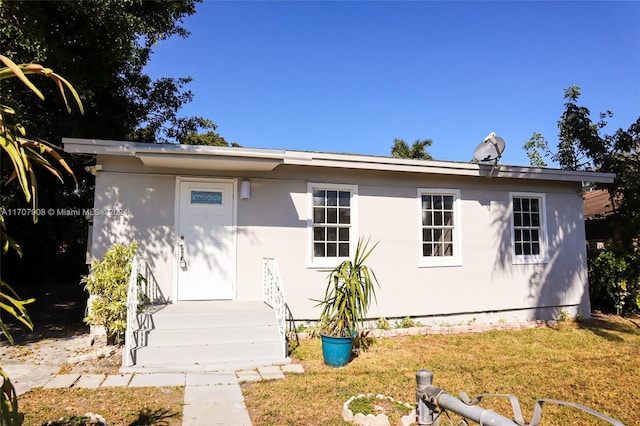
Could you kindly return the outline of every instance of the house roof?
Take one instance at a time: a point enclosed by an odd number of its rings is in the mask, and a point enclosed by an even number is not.
[[[503,165],[499,164],[420,160],[367,155],[285,150],[271,149],[143,143],[90,139],[62,138],[65,151],[70,153],[99,154],[121,156],[132,156],[140,159],[145,166],[161,168],[180,168],[208,170],[270,171],[281,165],[291,165],[353,169],[389,171],[466,176],[480,176],[498,178],[536,179],[543,180],[609,183],[613,182],[615,174]]]
[[[586,192],[583,196],[584,215],[585,219],[591,219],[601,217],[605,217],[611,215],[614,211],[609,192],[603,189],[599,189]]]

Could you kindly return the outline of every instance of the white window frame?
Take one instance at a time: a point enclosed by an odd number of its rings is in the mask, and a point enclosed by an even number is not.
[[[357,221],[358,215],[358,186],[349,184],[320,183],[308,182],[307,186],[308,206],[308,216],[307,220],[308,236],[307,240],[308,252],[308,267],[313,268],[332,268],[343,261],[353,257],[358,240],[358,225]],[[314,237],[313,230],[314,226],[313,217],[313,194],[314,190],[324,190],[351,191],[350,210],[350,217],[351,221],[349,235],[349,257],[314,257]]]
[[[548,263],[547,224],[546,201],[546,195],[543,193],[527,192],[509,192],[509,218],[511,233],[510,237],[512,261],[513,264],[533,264]],[[517,198],[521,197],[526,198],[538,198],[540,205],[540,219],[539,232],[540,254],[536,255],[516,255],[515,240],[514,210],[513,205],[514,197]]]
[[[418,237],[418,249],[419,267],[439,267],[462,266],[462,237],[461,206],[460,189],[430,188],[417,188],[417,195],[418,215],[417,213],[419,234]],[[423,234],[422,211],[422,195],[453,195],[453,216],[454,224],[452,230],[453,256],[423,256]]]

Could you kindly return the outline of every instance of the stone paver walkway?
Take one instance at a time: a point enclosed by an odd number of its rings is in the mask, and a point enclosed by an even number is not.
[[[43,389],[66,388],[87,388],[92,389],[117,386],[128,387],[151,387],[184,386],[183,426],[251,426],[251,421],[245,405],[240,383],[284,378],[286,373],[303,373],[305,369],[299,364],[288,364],[280,366],[270,366],[260,367],[255,370],[245,370],[233,372],[198,372],[176,373],[131,373],[105,375],[101,374],[60,374],[53,377],[43,385]]]

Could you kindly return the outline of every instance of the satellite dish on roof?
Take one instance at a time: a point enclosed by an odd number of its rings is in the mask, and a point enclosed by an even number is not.
[[[504,150],[506,145],[504,139],[498,136],[496,136],[494,132],[492,132],[478,145],[474,152],[474,157],[477,161],[482,162],[488,162],[493,161],[496,163],[501,156]]]

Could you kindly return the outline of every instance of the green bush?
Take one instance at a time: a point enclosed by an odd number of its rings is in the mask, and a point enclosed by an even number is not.
[[[82,277],[82,281],[85,285],[85,289],[93,296],[88,316],[83,320],[90,325],[103,325],[106,331],[108,344],[122,344],[127,324],[127,310],[126,305],[127,293],[133,258],[137,245],[135,241],[128,245],[116,244],[105,254],[103,260],[93,259],[90,275]]]
[[[606,310],[615,310],[616,314],[630,315],[640,312],[640,254],[636,251],[627,251],[608,247],[596,253],[590,253],[589,266],[590,293],[592,304],[596,307]]]

